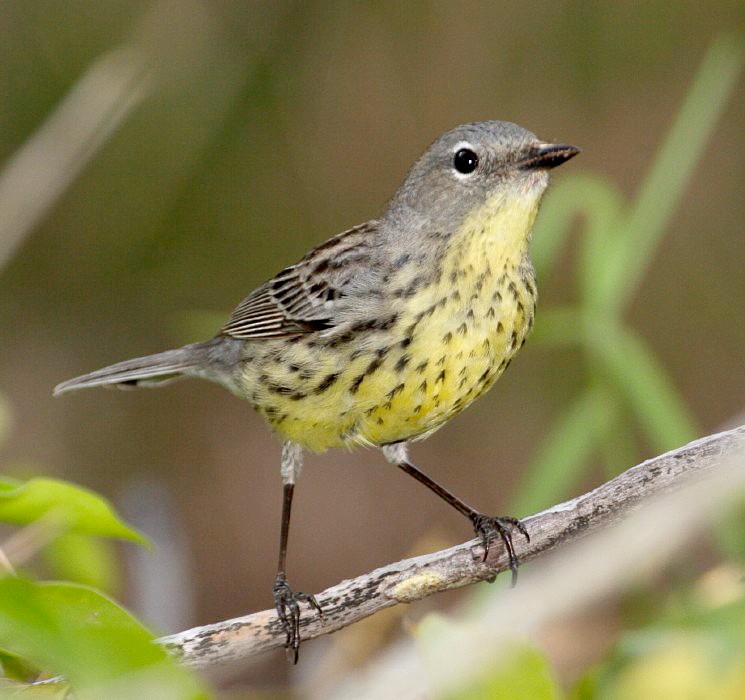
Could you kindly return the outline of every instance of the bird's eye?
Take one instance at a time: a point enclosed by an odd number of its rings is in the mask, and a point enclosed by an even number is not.
[[[470,174],[478,167],[479,159],[476,153],[470,149],[466,148],[461,148],[454,154],[453,164],[456,171],[462,174]]]

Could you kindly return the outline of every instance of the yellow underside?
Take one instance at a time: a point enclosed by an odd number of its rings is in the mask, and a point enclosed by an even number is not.
[[[535,285],[525,252],[540,196],[527,189],[488,203],[481,211],[471,216],[448,242],[439,279],[411,297],[396,299],[391,309],[398,314],[395,324],[387,330],[362,331],[353,341],[333,346],[330,337],[292,343],[281,340],[262,341],[255,360],[245,364],[241,379],[246,395],[280,435],[316,452],[340,446],[377,445],[426,437],[488,389],[501,374],[531,328],[535,301]],[[390,289],[414,278],[418,270],[404,267]]]

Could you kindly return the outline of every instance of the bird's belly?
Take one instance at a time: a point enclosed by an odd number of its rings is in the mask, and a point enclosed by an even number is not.
[[[256,343],[257,357],[248,358],[242,371],[242,383],[251,402],[281,436],[316,452],[340,446],[377,445],[422,438],[434,431],[486,391],[503,372],[533,326],[534,290],[516,278],[496,281],[493,288],[482,287],[479,294],[459,286],[422,300],[419,309],[408,309],[392,328],[370,329],[344,342],[312,334],[288,345],[285,340]]]
[[[432,315],[432,319],[415,334],[409,347],[411,370],[406,378],[395,385],[396,390],[386,395],[386,399],[366,414],[362,423],[362,432],[371,443],[379,444],[423,438],[430,434],[488,390],[505,369],[523,343],[532,323],[533,306],[526,310],[526,302],[514,303],[516,299],[504,300],[497,305],[490,299],[479,298],[459,314],[453,314],[446,306]],[[393,378],[381,375],[381,380],[390,382]]]

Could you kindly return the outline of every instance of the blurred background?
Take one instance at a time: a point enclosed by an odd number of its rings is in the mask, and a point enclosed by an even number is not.
[[[0,264],[0,387],[9,425],[0,456],[3,471],[20,477],[46,473],[98,489],[157,543],[153,555],[126,544],[109,560],[106,586],[156,630],[165,633],[270,607],[280,518],[279,442],[246,404],[207,382],[186,381],[151,392],[90,391],[52,400],[55,383],[110,363],[210,337],[246,293],[329,236],[379,214],[415,158],[440,133],[462,122],[489,119],[513,120],[544,139],[581,145],[582,155],[557,173],[536,231],[540,295],[536,336],[489,395],[413,451],[414,462],[480,510],[523,516],[599,483],[621,468],[742,420],[745,392],[745,89],[735,67],[745,25],[742,1],[621,3],[545,2],[373,3],[194,0],[4,1],[0,7]],[[460,517],[372,451],[311,456],[296,491],[287,575],[298,590],[316,591],[394,560],[465,540],[471,533]],[[571,684],[639,620],[634,593],[596,606],[542,642],[561,683]],[[298,672],[283,662],[281,652],[214,677],[221,687],[282,687],[293,673],[310,674],[313,659],[354,647],[352,664],[428,610],[445,608],[469,593],[459,592],[399,610],[361,641],[339,635],[305,645]],[[624,334],[607,353],[621,353],[621,369],[596,357],[580,327],[597,290],[613,275],[616,239],[629,231],[649,242],[632,271],[615,275],[628,289],[613,309]],[[590,255],[583,254],[588,229],[598,227],[592,183],[604,183],[621,206]],[[721,560],[706,535],[665,577],[691,581]],[[691,109],[672,149],[659,154],[687,103]],[[624,371],[640,395],[624,395]]]

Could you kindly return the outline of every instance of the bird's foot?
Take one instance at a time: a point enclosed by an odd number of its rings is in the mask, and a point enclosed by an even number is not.
[[[300,641],[300,603],[305,602],[318,613],[319,617],[323,617],[322,610],[314,595],[300,592],[296,592],[291,589],[284,574],[280,573],[276,577],[273,588],[273,595],[278,616],[286,634],[285,648],[292,663],[297,664]]]
[[[530,543],[530,537],[523,523],[517,519],[510,517],[492,517],[479,513],[474,513],[471,517],[475,532],[481,539],[484,550],[483,561],[486,561],[492,540],[498,535],[503,542],[507,551],[510,569],[512,573],[511,586],[515,586],[517,579],[518,559],[515,553],[512,538],[513,530],[516,530],[525,537],[526,541]]]

